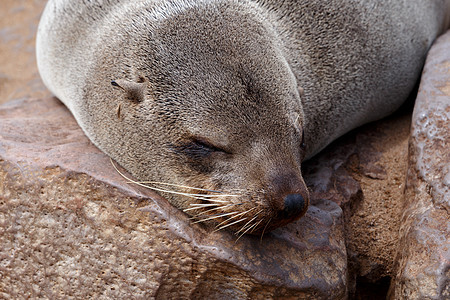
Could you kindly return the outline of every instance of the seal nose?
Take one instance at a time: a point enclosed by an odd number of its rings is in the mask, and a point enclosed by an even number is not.
[[[296,194],[288,194],[288,195],[284,197],[284,208],[282,212],[281,213],[281,217],[284,219],[289,219],[302,215],[305,211],[307,207],[307,204],[305,200],[301,194],[294,193]]]

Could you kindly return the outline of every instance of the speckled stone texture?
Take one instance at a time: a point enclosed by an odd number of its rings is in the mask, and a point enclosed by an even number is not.
[[[412,126],[409,149],[409,165],[402,223],[400,229],[400,245],[397,259],[398,270],[391,288],[391,299],[450,299],[450,30],[436,41],[428,55],[421,82],[412,120]]]
[[[315,201],[304,218],[283,228],[259,237],[245,236],[237,241],[235,236],[227,232],[214,232],[191,222],[187,216],[156,195],[127,184],[115,171],[109,159],[89,142],[65,107],[53,97],[42,100],[21,100],[5,103],[0,110],[0,298],[12,299],[25,298],[132,299],[145,298],[168,299],[266,299],[282,297],[317,299],[344,299],[346,294],[346,254],[343,232],[342,209],[329,199]]]

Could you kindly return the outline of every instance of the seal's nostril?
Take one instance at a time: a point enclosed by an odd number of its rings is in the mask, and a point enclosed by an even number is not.
[[[282,218],[287,219],[297,216],[301,214],[305,211],[307,204],[301,194],[288,194],[284,199],[284,209],[282,212]]]

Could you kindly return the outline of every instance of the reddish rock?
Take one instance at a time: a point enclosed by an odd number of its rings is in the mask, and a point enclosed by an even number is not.
[[[17,98],[34,97],[38,98],[51,96],[51,94],[41,81],[36,66],[35,43],[36,32],[39,19],[47,0],[20,1],[14,0],[1,0],[0,9],[0,104]]]
[[[65,107],[53,97],[43,100],[21,100],[7,103],[0,108],[0,273],[0,297],[5,298],[116,298],[154,297],[161,299],[192,298],[225,299],[240,298],[263,299],[278,297],[306,297],[312,299],[343,299],[346,295],[346,255],[343,232],[342,211],[334,202],[327,200],[315,201],[303,219],[261,237],[245,236],[240,239],[228,232],[214,232],[189,220],[187,216],[156,195],[128,184],[115,171],[108,158],[89,142]]]
[[[348,258],[348,280],[347,284],[351,299],[366,299],[376,297],[382,298],[387,293],[389,286],[389,278],[393,273],[394,256],[397,249],[397,239],[401,209],[400,204],[403,197],[403,187],[406,171],[407,143],[409,134],[410,110],[408,105],[395,115],[383,120],[366,125],[346,135],[338,140],[304,165],[303,173],[313,199],[329,199],[340,205],[344,211],[345,235]]]
[[[412,126],[409,150],[409,165],[403,216],[400,231],[400,245],[397,257],[398,270],[390,291],[392,299],[450,299],[450,232],[449,228],[450,216],[450,50],[450,30],[436,41],[429,53],[423,73],[412,121]]]

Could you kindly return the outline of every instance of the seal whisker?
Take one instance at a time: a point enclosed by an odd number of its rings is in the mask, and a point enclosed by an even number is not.
[[[228,219],[222,222],[215,227],[217,228],[229,221],[235,218],[243,215],[253,210],[254,209],[256,209],[256,207],[255,207],[251,209],[240,213],[236,215],[235,215]]]
[[[113,162],[111,158],[110,159],[110,160],[112,164],[115,169],[121,176],[129,181],[129,183],[133,183],[140,186],[156,191],[160,192],[171,193],[173,194],[185,196],[193,198],[200,197],[220,197],[239,196],[237,195],[215,195],[195,194],[172,191],[149,186],[141,183],[137,181],[133,180],[125,175],[121,172],[118,169]],[[209,201],[211,200],[206,200]]]
[[[231,213],[226,213],[215,215],[211,217],[204,219],[193,222],[195,223],[193,224],[203,222],[210,220],[216,219],[222,217],[230,215],[236,214],[239,212],[229,212]]]
[[[253,227],[252,225],[253,229],[249,232],[253,232],[257,227],[258,229],[259,224],[265,219],[261,219],[261,220],[257,222]]]
[[[241,195],[229,194],[214,195],[202,194],[193,194],[191,195],[196,195],[201,196],[206,198],[223,197],[237,197]]]
[[[255,220],[262,211],[261,209],[260,211],[256,213],[254,217],[244,225],[237,231],[236,232],[235,234],[237,235],[242,231],[246,229],[251,223],[252,222]]]
[[[219,206],[219,204],[213,203],[193,203],[195,204],[190,204],[190,206],[198,208],[201,208],[215,206]]]
[[[199,194],[193,194],[189,193],[179,192],[168,190],[158,188],[149,186],[135,182],[131,182],[133,183],[146,188],[157,191],[162,192],[170,193],[180,195],[186,196],[188,197],[202,199],[208,201],[212,201],[206,197],[204,197],[209,195]],[[217,197],[224,197],[233,196],[235,195],[214,195]]]
[[[234,234],[238,235],[242,230],[242,232],[238,237],[235,242],[235,243],[246,233],[252,228],[256,225],[256,223],[252,225],[251,224],[258,216],[261,211],[260,211],[249,221],[243,226]]]
[[[197,198],[205,201],[215,202],[222,203],[230,203],[230,201],[228,200],[223,200],[208,198],[203,197],[199,197]]]
[[[229,224],[227,224],[215,230],[214,231],[214,232],[219,231],[225,228],[238,223],[246,220],[248,218],[246,217],[242,219],[240,219],[238,220]]]
[[[184,212],[193,210],[200,209],[205,208],[203,207],[217,206],[217,207],[209,209],[198,214],[197,216],[216,210],[222,209],[233,206],[243,204],[241,203],[237,203],[235,204],[228,204],[223,206],[216,204],[190,204],[191,206],[195,206],[193,205],[197,206],[195,207],[188,208],[183,210]]]
[[[208,209],[202,212],[201,211],[198,215],[197,213],[197,216],[203,215],[201,214],[209,213],[215,210],[224,209],[228,207],[229,207],[242,204],[243,203],[237,203],[233,204],[228,204],[224,206],[220,206],[215,208]]]
[[[270,223],[270,220],[271,222],[272,218],[270,218],[264,228],[262,232],[260,241],[262,242],[263,236],[265,232],[265,231]]]
[[[193,203],[189,205],[192,206],[199,207],[214,206],[218,206],[221,204],[213,203]]]
[[[196,199],[200,200],[207,201],[215,203],[229,203],[229,201],[225,200],[210,199],[201,197],[196,197]]]
[[[192,210],[201,209],[205,207],[217,206],[217,204],[197,204],[197,206],[195,207],[188,208],[183,210],[183,212],[187,212]],[[195,204],[190,204],[193,205]]]
[[[216,193],[224,194],[226,192],[221,191],[211,190],[209,189],[197,188],[189,186],[181,185],[176,184],[168,183],[153,181],[139,181],[139,183],[146,184],[157,184],[171,186],[183,188],[196,190],[209,192]]]
[[[259,222],[255,223],[247,228],[246,230],[242,232],[236,240],[235,242],[236,244],[238,240],[251,229],[253,228],[252,232],[256,227],[262,220],[262,218]],[[247,223],[248,225],[251,221],[255,220],[256,216],[253,219]]]
[[[246,214],[252,211],[258,207],[254,207],[246,211],[242,212],[242,214]]]

